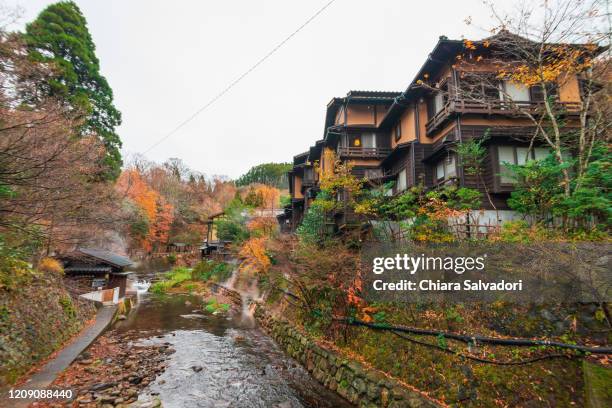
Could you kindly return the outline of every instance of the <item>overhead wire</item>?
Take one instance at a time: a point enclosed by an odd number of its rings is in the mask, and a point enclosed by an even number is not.
[[[333,4],[337,0],[330,0],[319,9],[295,30],[286,37],[233,81],[201,107],[192,114],[182,121],[169,132],[155,142],[141,153],[146,154],[175,134],[182,128],[193,120],[220,99],[244,79],[258,67],[267,60],[289,41]]]

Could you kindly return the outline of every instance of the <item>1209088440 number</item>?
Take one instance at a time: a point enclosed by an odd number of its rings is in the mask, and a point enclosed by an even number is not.
[[[73,391],[70,389],[11,389],[8,393],[9,399],[71,399],[73,395]]]

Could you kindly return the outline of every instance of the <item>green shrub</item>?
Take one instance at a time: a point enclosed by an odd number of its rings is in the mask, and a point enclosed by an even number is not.
[[[167,273],[164,280],[156,282],[151,286],[151,292],[159,294],[164,293],[170,288],[175,287],[179,285],[183,282],[191,279],[192,272],[191,269],[184,267],[174,267],[171,271]]]
[[[196,280],[205,281],[222,282],[230,278],[232,273],[232,266],[223,262],[217,262],[210,260],[203,260],[194,267],[191,273],[191,279]]]
[[[176,263],[177,261],[177,256],[174,254],[169,254],[166,258],[167,262],[172,265]]]
[[[76,317],[76,310],[72,301],[71,297],[68,295],[64,295],[60,297],[58,301],[62,308],[64,312],[69,318],[73,318]]]
[[[6,241],[9,241],[6,236],[0,234],[0,289],[11,290],[15,290],[29,283],[36,273],[25,260],[30,253],[20,246],[9,245]]]
[[[203,309],[207,312],[211,313],[220,312],[225,312],[229,311],[230,307],[230,305],[225,303],[218,303],[217,299],[216,298],[212,298],[207,301],[206,305],[204,305]]]
[[[321,191],[311,205],[305,215],[301,224],[296,231],[298,236],[301,241],[307,244],[323,244],[331,235],[326,226],[326,213],[333,209],[335,203],[330,194],[326,191]]]
[[[167,290],[173,286],[173,283],[170,281],[159,281],[152,284],[150,290],[153,293],[157,294],[161,294],[166,293]]]
[[[245,225],[239,221],[233,220],[216,220],[217,236],[219,240],[235,242],[241,242],[249,238],[249,233]]]

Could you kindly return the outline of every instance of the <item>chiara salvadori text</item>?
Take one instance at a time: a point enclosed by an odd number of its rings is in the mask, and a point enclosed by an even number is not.
[[[401,280],[394,282],[385,282],[381,280],[375,280],[372,285],[375,291],[523,291],[523,284],[522,279],[511,283],[504,280],[496,282],[487,282],[480,280],[475,281],[469,280],[465,280],[461,282],[446,282],[438,280],[432,280],[424,279],[419,281]]]

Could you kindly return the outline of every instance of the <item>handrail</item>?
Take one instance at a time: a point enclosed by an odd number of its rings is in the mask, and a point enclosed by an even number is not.
[[[391,148],[366,147],[350,147],[339,147],[338,152],[340,156],[361,157],[383,157],[391,153]]]
[[[473,100],[462,98],[455,98],[449,100],[435,115],[426,122],[426,131],[428,134],[434,130],[449,118],[451,113],[471,113],[492,114],[519,115],[526,110],[531,114],[544,112],[544,102],[522,101],[490,100],[485,101]],[[582,107],[582,102],[566,102],[556,101],[555,106],[564,108],[569,113],[576,113],[580,111]]]

